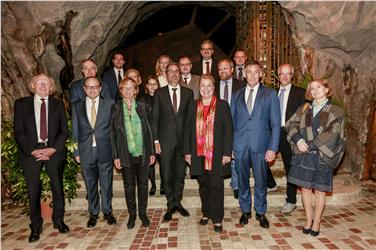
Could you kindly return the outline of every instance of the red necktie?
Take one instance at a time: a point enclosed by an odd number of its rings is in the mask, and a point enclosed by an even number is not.
[[[177,96],[176,92],[177,88],[172,88],[173,92],[173,110],[176,115],[177,112]]]
[[[47,128],[46,111],[46,106],[45,99],[43,98],[41,98],[42,104],[41,103],[40,116],[40,138],[41,140],[46,141],[47,137],[48,137]]]

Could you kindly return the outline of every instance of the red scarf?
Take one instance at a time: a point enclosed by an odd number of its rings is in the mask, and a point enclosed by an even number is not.
[[[214,95],[208,108],[207,107],[205,113],[205,107],[200,99],[197,108],[196,129],[197,151],[197,156],[205,156],[205,160],[204,169],[209,171],[212,170],[213,151],[214,127],[215,112],[217,99]]]

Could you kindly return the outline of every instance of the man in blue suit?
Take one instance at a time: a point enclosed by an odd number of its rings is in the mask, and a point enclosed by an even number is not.
[[[102,77],[102,81],[103,85],[108,85],[106,86],[109,91],[109,93],[110,97],[116,101],[120,98],[120,95],[118,89],[119,84],[122,79],[124,79],[125,71],[124,69],[125,61],[124,55],[120,52],[114,52],[113,58],[112,61],[113,67],[111,67],[103,73]]]
[[[252,203],[249,180],[250,176],[250,166],[253,166],[253,174],[255,183],[254,190],[254,205],[256,212],[256,218],[259,222],[261,227],[265,228],[269,228],[269,223],[265,215],[267,208],[267,174],[268,162],[274,161],[278,150],[281,124],[281,118],[279,102],[276,92],[262,85],[259,80],[262,75],[261,65],[257,62],[246,63],[245,69],[245,73],[247,84],[233,95],[231,102],[231,110],[233,118],[234,128],[234,139],[233,146],[236,170],[237,170],[239,183],[239,202],[242,214],[238,223],[245,225],[251,217],[251,209]]]
[[[116,224],[116,220],[112,213],[112,206],[113,178],[112,155],[111,142],[110,138],[111,130],[110,124],[111,120],[111,107],[114,102],[112,99],[107,99],[100,96],[101,90],[101,85],[98,79],[94,77],[89,77],[85,79],[83,88],[87,97],[72,104],[72,115],[73,139],[78,145],[78,149],[73,152],[76,162],[81,163],[87,193],[87,197],[89,205],[89,219],[86,226],[90,228],[96,225],[100,210],[102,210],[104,217],[108,224]],[[101,201],[100,203],[98,188],[98,181],[100,186],[100,191]]]

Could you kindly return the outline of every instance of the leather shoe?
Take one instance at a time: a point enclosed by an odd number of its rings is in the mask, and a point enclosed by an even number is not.
[[[207,225],[209,220],[209,218],[201,218],[199,222],[200,225]]]
[[[243,212],[239,220],[239,224],[244,225],[248,224],[248,219],[251,218],[251,212],[245,213]]]
[[[134,228],[135,226],[135,222],[136,216],[130,216],[127,224],[127,228],[130,229]]]
[[[165,193],[164,188],[161,188],[160,191],[160,195],[165,195]]]
[[[154,186],[152,186],[149,192],[149,195],[153,196],[154,194],[155,196],[156,191],[156,187]]]
[[[179,212],[181,216],[188,217],[190,216],[190,213],[182,206],[178,207],[177,209]]]
[[[98,215],[93,215],[91,213],[89,219],[87,223],[87,227],[92,228],[90,227],[95,227],[97,223]]]
[[[69,231],[69,227],[63,222],[55,224],[54,224],[53,228],[54,226],[54,228],[59,230],[59,233],[65,233]]]
[[[222,223],[221,225],[216,225],[215,223],[214,227],[214,231],[218,233],[221,233],[223,229]]]
[[[266,214],[256,214],[256,220],[258,220],[260,224],[261,227],[265,228],[269,228],[269,223],[265,215]]]
[[[233,192],[234,198],[237,199],[238,199],[238,195],[239,193],[238,189],[234,189]]]
[[[106,213],[108,214],[104,214],[104,219],[107,220],[107,224],[110,225],[116,224],[117,223],[116,219],[113,215],[112,213]]]
[[[172,210],[167,210],[167,211],[164,216],[164,218],[163,216],[164,221],[170,221],[172,218],[172,213],[173,215]]]
[[[150,221],[146,215],[142,215],[144,216],[140,216],[141,222],[142,222],[142,226],[147,227],[150,225]]]
[[[40,239],[40,235],[42,231],[42,227],[38,228],[40,229],[31,229],[31,233],[28,239],[29,242],[32,242],[36,241]]]

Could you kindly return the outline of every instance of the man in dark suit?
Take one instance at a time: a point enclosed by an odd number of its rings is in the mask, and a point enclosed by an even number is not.
[[[56,91],[55,81],[43,73],[32,77],[29,87],[34,94],[33,96],[21,98],[16,100],[14,110],[14,128],[15,138],[18,145],[19,162],[22,167],[26,182],[29,197],[30,207],[31,233],[29,237],[29,242],[38,241],[42,230],[43,220],[41,216],[40,198],[41,196],[40,173],[44,166],[51,181],[51,187],[53,202],[53,212],[52,217],[54,228],[58,229],[60,233],[65,233],[69,231],[68,227],[64,222],[64,212],[65,206],[62,177],[64,160],[66,159],[66,152],[65,143],[68,133],[66,116],[63,102],[50,96]]]
[[[200,53],[202,58],[200,62],[196,63],[193,64],[193,68],[192,72],[195,74],[200,75],[208,73],[212,75],[215,79],[217,82],[219,78],[217,66],[218,65],[218,61],[213,57],[214,51],[214,49],[213,42],[209,40],[204,40],[201,44],[200,49]]]
[[[124,72],[125,59],[123,54],[119,52],[115,52],[113,56],[113,61],[112,59],[113,66],[103,73],[102,78],[102,85],[106,84],[110,94],[110,97],[115,100],[118,100],[120,97],[119,93],[118,88],[120,81],[124,78],[125,70]]]
[[[235,67],[233,73],[233,78],[241,81],[245,81],[244,72],[244,67],[247,61],[247,56],[246,51],[242,49],[239,49],[235,51],[234,56]]]
[[[287,137],[286,133],[284,129],[285,124],[296,111],[299,107],[305,103],[305,90],[299,87],[292,85],[291,80],[294,75],[294,69],[292,65],[288,64],[282,64],[278,69],[278,74],[280,83],[280,87],[278,91],[278,95],[280,103],[281,115],[281,128],[279,150],[281,153],[284,165],[286,176],[287,177],[289,172],[291,159],[292,157],[291,146],[287,141]],[[287,183],[287,188],[286,192],[287,196],[286,201],[281,210],[282,213],[291,213],[296,207],[296,200],[297,186],[288,182]],[[269,168],[268,171],[268,182],[276,183]]]
[[[183,216],[189,216],[189,212],[183,207],[181,203],[183,195],[185,172],[185,162],[182,149],[183,139],[183,131],[185,121],[189,107],[193,105],[193,90],[179,85],[181,74],[178,64],[174,63],[170,63],[166,68],[168,85],[157,90],[154,95],[152,115],[153,117],[152,123],[154,140],[156,151],[160,156],[160,162],[162,170],[164,186],[167,202],[167,211],[164,216],[165,221],[171,220],[173,212],[178,211]]]
[[[179,60],[179,67],[182,75],[180,83],[181,86],[187,87],[191,89],[193,91],[194,95],[194,100],[197,100],[199,97],[199,84],[200,76],[192,74],[191,73],[192,66],[191,59],[187,56],[181,56]]]
[[[110,135],[111,131],[110,123],[111,119],[111,107],[114,102],[112,99],[107,99],[100,96],[101,88],[99,80],[94,77],[87,77],[84,83],[84,90],[87,97],[76,102],[72,106],[72,122],[73,130],[72,132],[74,141],[78,143],[78,148],[74,153],[75,160],[81,164],[83,172],[89,206],[89,219],[87,223],[87,227],[93,227],[97,224],[98,215],[101,209],[108,224],[111,225],[116,223],[116,219],[112,214],[112,184],[113,178],[112,155]],[[99,204],[98,181],[100,186],[101,204]]]
[[[234,65],[232,61],[228,59],[221,59],[218,64],[218,68],[220,80],[216,87],[216,95],[221,99],[226,101],[230,106],[231,102],[231,98],[234,93],[245,85],[245,82],[237,80],[232,77],[234,69]],[[237,199],[238,197],[238,176],[236,172],[235,163],[234,159],[231,162],[231,180],[230,185],[232,189],[234,194],[234,198]]]
[[[248,220],[251,216],[251,207],[252,203],[249,180],[250,176],[250,166],[252,166],[255,184],[254,189],[254,205],[256,212],[256,218],[259,222],[261,227],[268,228],[269,223],[265,215],[267,208],[267,202],[266,198],[267,190],[267,176],[266,169],[270,166],[266,163],[274,161],[278,150],[281,121],[279,103],[277,95],[275,91],[262,85],[259,81],[262,75],[261,65],[257,62],[246,63],[245,70],[247,85],[235,93],[232,98],[231,108],[234,126],[234,141],[233,146],[235,162],[239,183],[239,202],[242,213],[239,223],[244,225],[248,223]]]

